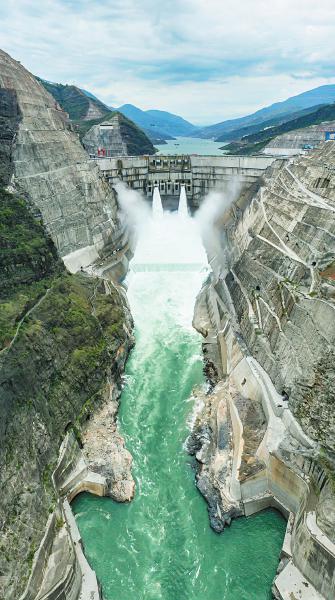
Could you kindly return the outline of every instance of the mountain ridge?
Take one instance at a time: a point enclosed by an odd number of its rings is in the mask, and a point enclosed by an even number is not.
[[[172,138],[176,136],[187,136],[191,133],[194,133],[199,129],[188,121],[179,116],[169,112],[156,109],[151,109],[145,111],[130,103],[118,107],[117,110],[132,120],[138,125],[155,135],[159,132],[165,135],[172,136]]]
[[[247,126],[259,124],[272,118],[281,118],[288,121],[290,116],[293,112],[302,111],[309,108],[332,103],[335,101],[335,84],[327,84],[329,85],[320,86],[294,96],[292,96],[283,101],[274,103],[264,107],[248,115],[233,119],[229,119],[197,130],[197,137],[201,137],[206,139],[214,137],[216,141],[224,141],[223,136],[228,133]]]
[[[261,151],[275,138],[286,133],[296,131],[324,123],[330,122],[335,120],[335,103],[326,105],[317,108],[317,110],[295,119],[289,120],[279,125],[262,129],[248,135],[243,136],[240,140],[233,141],[229,144],[224,146],[225,150],[233,154],[240,154],[245,155]]]
[[[98,126],[101,122],[113,118],[116,114],[120,114],[123,118],[122,127],[122,133],[125,137],[126,147],[136,154],[153,154],[155,150],[145,131],[124,115],[107,106],[91,93],[76,86],[49,82],[38,78],[38,80],[53,97],[58,103],[64,111],[68,114],[74,129],[78,134],[81,141],[91,128]]]

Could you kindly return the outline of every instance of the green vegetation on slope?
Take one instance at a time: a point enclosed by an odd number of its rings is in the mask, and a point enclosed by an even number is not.
[[[19,558],[19,567],[14,569],[21,592],[29,574],[32,563],[31,548],[36,550],[43,534],[46,521],[55,504],[51,475],[57,462],[59,446],[67,430],[72,427],[76,433],[107,396],[109,379],[111,375],[116,382],[119,378],[116,351],[127,339],[123,328],[124,311],[117,293],[105,297],[103,286],[95,280],[79,275],[72,276],[64,272],[50,283],[50,290],[43,300],[23,322],[14,344],[0,356],[0,435],[2,440],[0,454],[1,467],[0,484],[3,491],[0,512],[0,517],[6,542],[6,555],[0,551],[0,568],[2,573],[13,572],[13,566]],[[6,487],[9,480],[11,485]]]
[[[102,117],[95,119],[83,121],[77,121],[73,122],[73,126],[75,131],[78,133],[80,141],[82,141],[82,140],[85,135],[91,128],[92,127],[101,123],[109,119],[112,114],[113,113],[108,113]]]
[[[102,122],[113,112],[96,98],[89,97],[81,90],[77,86],[51,83],[37,77],[38,80],[55,99],[64,111],[68,113],[74,129],[79,135],[80,140],[91,127]],[[90,103],[94,105],[101,112],[101,116],[94,119],[85,120],[89,109]]]
[[[67,85],[52,83],[37,78],[38,80],[45,88],[57,101],[63,109],[67,113],[72,121],[79,121],[85,118],[89,109],[90,104],[93,104],[102,114],[107,114],[111,111],[102,102],[94,98],[90,98],[79,88],[73,85]]]
[[[272,138],[270,138],[264,141],[252,144],[245,143],[239,142],[232,142],[228,144],[221,148],[225,150],[227,155],[251,155],[256,154],[262,151],[267,144]]]
[[[314,107],[310,107],[303,110],[288,114],[274,117],[266,121],[262,121],[261,123],[256,123],[232,130],[225,133],[215,140],[219,142],[234,142],[239,141],[247,135],[251,135],[272,127],[277,127],[292,120],[302,118],[310,113],[314,113],[321,107],[318,106]]]
[[[0,363],[0,484],[2,492],[0,507],[0,520],[2,527],[0,546],[0,571],[5,581],[7,597],[17,598],[21,595],[32,565],[34,554],[41,540],[48,517],[56,504],[50,476],[57,462],[59,447],[65,433],[71,427],[79,433],[82,425],[108,394],[108,381],[118,382],[120,377],[117,353],[120,347],[127,347],[127,335],[123,326],[126,319],[126,312],[119,292],[113,286],[110,295],[106,295],[103,283],[99,279],[67,273],[50,238],[45,234],[42,223],[31,213],[30,208],[24,201],[1,190],[0,195],[0,338],[1,342]]]
[[[206,138],[221,137],[224,133],[231,132],[246,126],[265,123],[271,119],[279,117],[286,121],[297,116],[297,112],[313,107],[314,110],[321,105],[327,105],[335,101],[335,84],[318,87],[289,98],[284,101],[275,103],[270,106],[265,107],[249,115],[235,119],[228,120],[203,128],[198,131],[197,136]]]
[[[304,116],[285,122],[278,126],[268,128],[259,132],[245,136],[238,142],[233,142],[223,147],[227,152],[229,154],[249,155],[261,151],[271,140],[279,135],[311,126],[320,124],[324,122],[335,120],[335,104],[322,106],[314,112]]]
[[[124,137],[128,147],[128,152],[130,155],[153,154],[155,151],[154,146],[147,136],[145,132],[132,121],[119,112],[117,113],[106,106],[96,98],[91,96],[87,96],[83,91],[76,86],[50,83],[41,79],[37,78],[45,88],[56,100],[65,112],[69,114],[74,129],[78,134],[81,141],[86,133],[94,126],[119,114],[122,119],[121,133]],[[91,104],[102,114],[99,117],[87,120],[87,115]]]
[[[0,348],[9,343],[21,318],[34,304],[37,298],[44,294],[52,278],[61,272],[64,268],[59,260],[52,240],[46,235],[41,221],[35,218],[24,200],[19,198],[0,189]]]
[[[127,146],[129,155],[154,154],[156,151],[152,143],[144,132],[133,122],[121,113],[117,113],[119,115],[120,122],[120,126],[122,138],[126,141]],[[115,115],[116,113],[112,113]]]

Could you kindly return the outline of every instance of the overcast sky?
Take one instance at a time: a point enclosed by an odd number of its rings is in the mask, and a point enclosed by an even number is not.
[[[335,0],[57,0],[8,0],[0,3],[0,46],[35,74],[55,82],[72,83],[91,91],[106,103],[115,107],[125,103],[135,104],[143,109],[156,108],[177,113],[197,124],[208,124],[249,113],[263,106],[326,83],[335,83],[334,57],[335,53]]]

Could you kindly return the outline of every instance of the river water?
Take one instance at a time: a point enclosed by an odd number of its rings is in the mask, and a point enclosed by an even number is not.
[[[226,153],[221,148],[226,144],[222,142],[215,142],[214,140],[208,139],[185,137],[178,137],[173,140],[167,140],[165,144],[155,144],[155,146],[158,150],[158,154],[165,155],[179,155],[188,154],[211,155],[223,155]]]
[[[183,446],[188,433],[188,422],[193,408],[192,391],[196,386],[204,386],[200,337],[191,324],[195,297],[205,275],[201,267],[206,261],[193,220],[184,215],[161,214],[157,211],[156,218],[140,240],[136,253],[128,291],[128,295],[135,323],[136,344],[126,367],[126,382],[122,395],[119,416],[120,429],[133,456],[133,472],[136,482],[136,496],[130,504],[118,504],[109,499],[82,494],[75,499],[72,506],[84,543],[86,556],[101,582],[105,600],[268,600],[285,530],[285,521],[276,511],[268,510],[251,517],[238,519],[219,536],[210,529],[205,502],[195,487],[192,460],[186,453]]]

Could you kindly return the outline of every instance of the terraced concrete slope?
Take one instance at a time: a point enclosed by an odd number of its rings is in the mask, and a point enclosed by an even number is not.
[[[66,116],[57,103],[24,67],[0,50],[0,97],[4,100],[0,105],[2,112],[0,116],[0,139],[4,138],[11,158],[10,174],[12,186],[21,194],[28,198],[37,206],[61,256],[67,255],[80,250],[85,265],[119,243],[123,233],[118,220],[115,194],[101,175],[97,166],[91,162],[76,135],[71,129]],[[80,259],[76,264],[79,269]]]
[[[211,379],[217,384],[213,393],[206,399],[204,411],[199,417],[189,444],[199,461],[198,486],[208,501],[212,527],[219,532],[235,516],[242,513],[249,514],[269,504],[279,506],[290,518],[282,555],[281,571],[273,586],[276,597],[287,600],[293,598],[334,598],[335,536],[335,462],[334,381],[335,301],[335,179],[334,174],[335,146],[331,141],[307,156],[290,162],[278,161],[265,173],[263,185],[250,202],[237,201],[217,226],[217,250],[210,251],[214,272],[199,295],[195,316],[195,325],[206,336],[205,347]]]
[[[264,148],[264,153],[269,154],[286,156],[301,154],[311,149],[318,147],[325,139],[326,132],[333,131],[335,130],[335,121],[330,121],[322,124],[294,130],[290,132],[279,135],[273,138]]]

